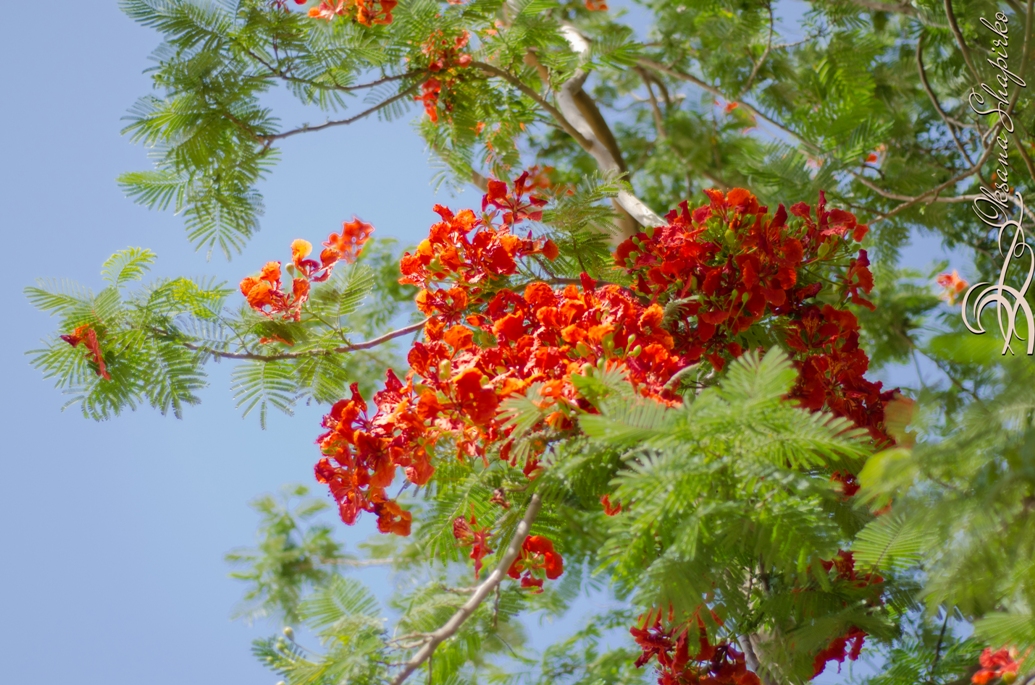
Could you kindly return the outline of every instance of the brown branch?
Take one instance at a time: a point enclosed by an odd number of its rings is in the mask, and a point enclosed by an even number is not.
[[[915,17],[918,16],[917,10],[909,4],[904,2],[900,3],[886,3],[879,0],[851,0],[852,4],[864,9],[872,11],[896,13]]]
[[[576,106],[571,106],[559,92],[558,100],[564,113],[513,74],[490,64],[474,61],[471,66],[479,69],[484,73],[506,80],[542,107],[577,143],[597,161],[603,171],[621,171],[621,167],[608,150],[606,146],[596,139],[591,128]],[[636,221],[645,226],[657,226],[665,224],[648,206],[629,192],[624,190],[618,193],[617,201]]]
[[[985,150],[980,159],[967,170],[940,185],[904,202],[894,209],[870,221],[871,224],[891,217],[921,201],[931,194],[936,194],[945,188],[955,184],[962,180],[979,172],[981,168],[993,152],[994,147],[990,142],[1002,131],[1004,118],[1011,116],[1021,93],[1018,87],[1014,92],[1006,109],[1006,114],[1000,116],[999,120],[982,141],[985,146]],[[1021,74],[1027,69],[1028,53],[1032,31],[1032,9],[1035,0],[1027,0],[1028,13],[1022,50]],[[952,12],[950,0],[945,0],[946,9],[951,21],[958,32],[958,25]],[[961,48],[966,48],[965,43],[961,43]],[[961,34],[957,39],[962,40]]]
[[[738,100],[749,91],[762,66],[767,59],[773,48],[772,42],[774,35],[774,20],[772,6],[772,1],[770,0],[766,6],[769,18],[769,30],[767,44],[765,49],[759,59],[754,63],[753,68],[747,80],[741,89],[737,99]]]
[[[572,136],[581,147],[585,148],[590,144],[577,129],[575,129],[561,113],[538,93],[514,75],[507,71],[483,62],[474,61],[469,64],[489,75],[504,79],[520,90],[533,100],[549,114],[561,127],[567,133]]]
[[[884,190],[857,171],[851,170],[847,171],[859,182],[879,195],[885,198],[900,201],[910,201],[914,199],[912,196],[903,195]],[[938,195],[931,199],[931,202],[954,203],[970,202],[982,196],[976,193],[971,195],[965,195],[946,197],[942,197]]]
[[[952,7],[951,0],[944,0],[944,6],[947,18],[952,32],[966,64],[974,79],[980,81],[980,76],[973,63],[969,48],[966,43]]]
[[[414,85],[352,117],[340,120],[328,121],[322,124],[314,126],[307,125],[281,133],[267,136],[261,136],[264,146],[268,148],[274,141],[290,137],[297,134],[317,131],[332,127],[351,124],[356,122],[411,94],[417,90],[419,83]]]
[[[213,348],[197,345],[187,342],[181,342],[188,349],[217,357],[229,359],[250,360],[268,362],[308,357],[329,356],[373,348],[391,340],[421,330],[429,319],[425,320],[388,333],[376,338],[358,343],[345,345],[332,349],[320,349],[298,352],[289,352],[265,355],[247,352],[225,352]]]
[[[916,55],[916,60],[919,74],[922,86],[929,98],[934,108],[947,127],[954,142],[957,148],[963,156],[967,163],[972,165],[973,161],[963,146],[956,133],[955,127],[950,119],[939,103],[931,87],[927,77],[922,54],[924,39],[926,34],[921,31],[918,41]]]
[[[392,558],[383,558],[381,559],[337,559],[321,560],[321,563],[332,565],[361,568],[376,566],[389,566],[394,564],[396,560]]]
[[[517,528],[506,551],[493,571],[485,581],[477,587],[474,593],[445,624],[428,635],[421,649],[403,665],[403,669],[391,680],[391,685],[400,685],[425,662],[430,659],[438,645],[454,635],[468,618],[473,615],[482,602],[490,596],[506,575],[509,568],[518,557],[527,534],[542,505],[539,493],[533,494],[524,515]]]

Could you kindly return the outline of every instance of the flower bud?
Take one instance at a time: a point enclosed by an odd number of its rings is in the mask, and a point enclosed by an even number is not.
[[[642,352],[642,345],[637,345],[629,352],[630,356],[634,357],[638,357]]]
[[[289,626],[285,626],[282,631],[285,636],[290,640],[294,641],[294,633],[293,629]]]
[[[438,368],[440,376],[446,377],[450,376],[452,370],[451,363],[448,359],[444,359],[440,361]]]

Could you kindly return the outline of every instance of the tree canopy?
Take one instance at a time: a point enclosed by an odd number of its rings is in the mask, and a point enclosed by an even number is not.
[[[256,642],[254,653],[291,685],[427,682],[737,684],[803,683],[866,654],[875,658],[874,685],[1012,682],[1035,670],[1035,375],[1024,348],[1035,334],[1022,290],[1002,295],[1011,261],[1035,260],[1022,232],[1032,183],[1032,2],[643,0],[629,7],[555,0],[121,0],[125,13],[163,36],[149,72],[156,89],[132,106],[125,132],[153,150],[154,169],[126,173],[118,180],[132,200],[182,214],[190,242],[231,259],[260,227],[262,180],[272,175],[281,141],[370,118],[412,118],[437,167],[437,183],[481,189],[478,208],[437,206],[426,240],[403,248],[357,217],[326,237],[294,236],[280,260],[243,268],[239,284],[184,278],[144,281],[156,255],[145,247],[118,251],[102,265],[103,289],[46,281],[25,290],[33,304],[61,320],[32,361],[94,420],[146,405],[178,417],[198,400],[208,361],[231,360],[237,405],[260,419],[310,400],[328,406],[314,451],[315,479],[333,507],[301,485],[255,503],[263,518],[258,547],[230,554],[247,588],[243,613],[285,622],[284,636]],[[562,616],[588,591],[608,592],[619,601],[540,654],[526,646],[528,615]],[[976,290],[942,263],[926,273],[899,266],[901,249],[917,236],[934,236],[970,260],[965,269],[980,290],[970,329],[959,313]],[[344,524],[375,516],[380,534],[360,560],[346,555],[319,513],[331,507]],[[364,563],[391,566],[396,578],[389,625],[382,604],[347,571]],[[325,124],[283,123],[265,96],[279,87],[327,115]],[[872,373],[915,363],[916,387],[886,388]],[[991,302],[1006,340],[973,335],[975,320],[993,329]]]

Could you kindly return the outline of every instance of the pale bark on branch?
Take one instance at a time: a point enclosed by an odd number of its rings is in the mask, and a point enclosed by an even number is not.
[[[518,525],[508,547],[495,568],[485,581],[478,586],[470,597],[445,624],[425,637],[423,646],[403,665],[403,669],[392,679],[391,685],[400,685],[429,659],[440,644],[457,633],[461,627],[475,612],[481,604],[492,594],[502,581],[510,567],[520,554],[522,546],[534,520],[539,513],[542,503],[541,496],[537,493],[532,496],[522,519]]]

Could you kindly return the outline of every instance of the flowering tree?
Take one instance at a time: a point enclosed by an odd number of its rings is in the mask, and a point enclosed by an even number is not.
[[[896,267],[897,250],[917,231],[937,231],[948,245],[972,247],[977,273],[994,270],[998,236],[973,221],[966,204],[980,200],[996,139],[1003,150],[995,178],[1023,191],[1035,180],[1018,88],[1002,99],[998,121],[972,123],[959,88],[995,72],[974,59],[992,5],[819,1],[789,30],[769,1],[731,4],[643,2],[654,23],[647,43],[602,1],[272,1],[123,0],[128,15],[164,34],[153,76],[162,96],[139,101],[127,131],[159,151],[156,168],[121,178],[132,198],[184,212],[191,241],[232,255],[257,228],[261,202],[254,185],[271,169],[279,141],[371,116],[395,117],[418,101],[421,132],[453,183],[474,183],[484,194],[479,208],[437,206],[426,240],[401,253],[356,217],[318,247],[304,237],[233,287],[181,278],[137,286],[156,256],[145,248],[117,252],[103,266],[105,289],[29,287],[34,304],[61,317],[60,329],[34,359],[96,419],[145,403],[177,415],[196,401],[207,360],[235,359],[234,389],[245,413],[314,400],[328,405],[314,452],[315,479],[345,525],[373,516],[381,534],[368,559],[349,559],[315,516],[321,503],[260,500],[264,523],[259,549],[235,553],[253,610],[287,622],[284,637],[257,642],[256,653],[289,683],[520,682],[802,683],[869,653],[881,658],[873,683],[1011,682],[1031,670],[1035,636],[1035,475],[1029,366],[998,354],[998,342],[968,337],[927,276]],[[560,616],[590,587],[607,587],[623,608],[599,615],[541,655],[525,648],[522,618],[537,611]],[[278,83],[314,107],[344,109],[355,94],[370,93],[367,109],[320,125],[283,129],[259,97]],[[388,563],[402,576],[390,626],[375,598],[340,569],[360,563]],[[871,377],[874,368],[922,358],[941,375],[918,388],[888,389]],[[1010,3],[997,35],[1019,43],[1016,77],[1028,76],[1032,8]],[[953,305],[968,286],[955,271],[936,278],[943,299]],[[314,633],[323,650],[301,648],[291,623]]]

